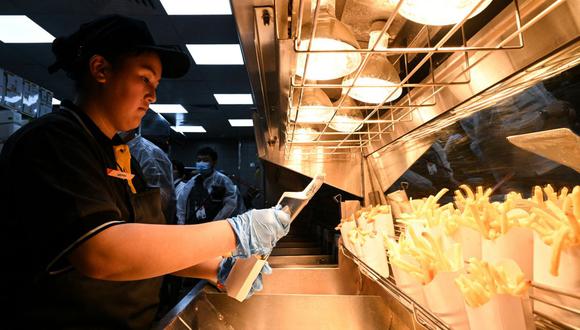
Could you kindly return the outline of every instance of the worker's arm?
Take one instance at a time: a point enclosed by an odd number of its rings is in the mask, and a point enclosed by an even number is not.
[[[213,283],[217,283],[217,273],[221,262],[223,258],[222,257],[218,257],[203,262],[185,269],[183,269],[173,273],[172,275],[184,277],[198,278],[207,280]]]
[[[229,253],[236,248],[236,237],[228,221],[215,221],[206,224],[177,226],[130,223],[113,226],[104,230],[75,248],[69,257],[70,262],[79,271],[89,277],[106,280],[139,280],[173,273]]]

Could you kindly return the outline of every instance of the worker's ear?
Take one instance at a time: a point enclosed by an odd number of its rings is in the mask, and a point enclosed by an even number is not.
[[[89,71],[91,76],[99,83],[106,83],[110,75],[112,66],[111,66],[110,62],[106,60],[103,56],[99,55],[93,55],[89,60]]]

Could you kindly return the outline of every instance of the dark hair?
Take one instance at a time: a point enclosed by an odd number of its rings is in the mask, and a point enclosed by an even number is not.
[[[218,160],[218,156],[216,151],[213,149],[209,147],[205,147],[200,149],[197,151],[197,156],[203,155],[204,156],[209,156],[214,162]]]
[[[185,172],[185,168],[184,164],[180,161],[176,159],[172,159],[171,161],[174,169],[178,171],[180,177],[184,176]]]

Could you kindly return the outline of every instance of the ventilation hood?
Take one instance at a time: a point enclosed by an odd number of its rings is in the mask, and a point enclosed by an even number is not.
[[[431,145],[429,133],[526,87],[530,80],[544,79],[578,63],[580,59],[580,2],[570,0],[478,1],[486,9],[472,8],[459,23],[445,26],[428,26],[408,20],[402,15],[403,3],[393,0],[283,0],[269,1],[231,0],[257,109],[253,119],[259,155],[263,160],[312,177],[319,172],[326,172],[326,183],[360,197],[377,196],[376,191],[384,191],[418,159]],[[348,55],[343,63],[359,61],[350,75],[357,85],[345,84],[346,79],[309,80],[309,68],[296,68],[309,62],[324,66],[316,57],[333,53],[309,41],[312,36],[323,36],[325,33],[338,33],[345,47],[333,52]],[[394,81],[389,93],[378,103],[353,102],[355,88],[384,90],[385,86],[362,78],[366,71],[384,73],[391,68],[388,61],[399,76],[381,79]],[[313,119],[304,120],[299,115],[320,98],[309,98],[322,90],[332,104],[326,102]],[[530,70],[547,64],[550,70]],[[479,11],[477,16],[466,18]]]

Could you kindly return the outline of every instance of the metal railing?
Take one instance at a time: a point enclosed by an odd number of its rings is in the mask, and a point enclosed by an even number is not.
[[[446,323],[434,314],[426,307],[418,303],[399,288],[391,272],[387,279],[381,275],[350,251],[343,244],[339,244],[339,250],[344,256],[350,259],[359,266],[359,270],[381,286],[388,293],[412,313],[414,320],[423,326],[429,329],[446,330],[451,329]],[[530,298],[534,302],[538,302],[549,306],[559,311],[574,315],[575,318],[580,319],[580,311],[574,307],[564,304],[562,297],[567,297],[569,303],[575,306],[580,306],[580,296],[537,283],[532,283]],[[573,329],[572,325],[568,324],[565,320],[558,320],[533,308],[533,315],[535,324],[538,329]],[[540,295],[542,291],[552,294],[551,300]]]
[[[303,72],[307,72],[311,54],[334,53],[360,53],[363,59],[355,72],[351,74],[354,83],[365,68],[371,56],[378,55],[391,57],[393,65],[401,67],[401,82],[378,104],[362,104],[358,106],[342,106],[353,88],[374,88],[378,86],[359,86],[307,81],[294,75],[290,77],[288,120],[286,124],[285,158],[292,156],[292,148],[299,147],[303,149],[303,154],[313,153],[329,155],[347,155],[354,152],[366,153],[365,149],[372,142],[381,141],[383,134],[394,132],[396,125],[414,120],[414,111],[421,108],[436,106],[436,96],[444,88],[454,85],[469,84],[471,81],[470,70],[493,52],[514,50],[524,48],[523,33],[541,19],[553,11],[567,0],[555,0],[548,6],[523,22],[518,1],[514,0],[509,6],[513,12],[512,31],[500,40],[480,45],[470,44],[465,31],[465,24],[468,19],[486,0],[481,0],[462,20],[448,29],[443,36],[433,41],[431,27],[424,25],[416,36],[404,47],[376,49],[379,42],[391,27],[405,0],[399,1],[388,18],[375,42],[364,49],[348,50],[311,50],[313,42],[309,42],[306,50],[299,48],[303,41],[316,35],[317,25],[321,9],[321,0],[317,0],[311,17],[306,17],[305,2],[310,0],[300,0],[294,42],[294,52],[305,57]],[[313,132],[310,141],[298,138],[296,130],[301,124],[297,122],[302,106],[304,91],[308,88],[340,89],[342,94],[336,105],[331,108],[334,113],[328,121],[318,123],[319,132]],[[355,124],[363,125],[360,129],[356,125],[347,132],[334,131],[329,125],[340,110],[355,110],[362,112],[362,119],[356,120]],[[437,54],[449,54],[448,62],[453,59],[460,69],[458,75],[442,78],[433,57]],[[306,39],[302,34],[302,27],[306,18],[311,18],[312,29]],[[399,86],[405,91],[404,96],[395,102],[387,102]],[[428,71],[425,78],[419,83],[412,82],[425,67]],[[460,46],[450,46],[448,43],[455,35],[460,35]],[[472,60],[470,53],[478,52],[478,60]],[[291,107],[295,109],[292,114]]]

